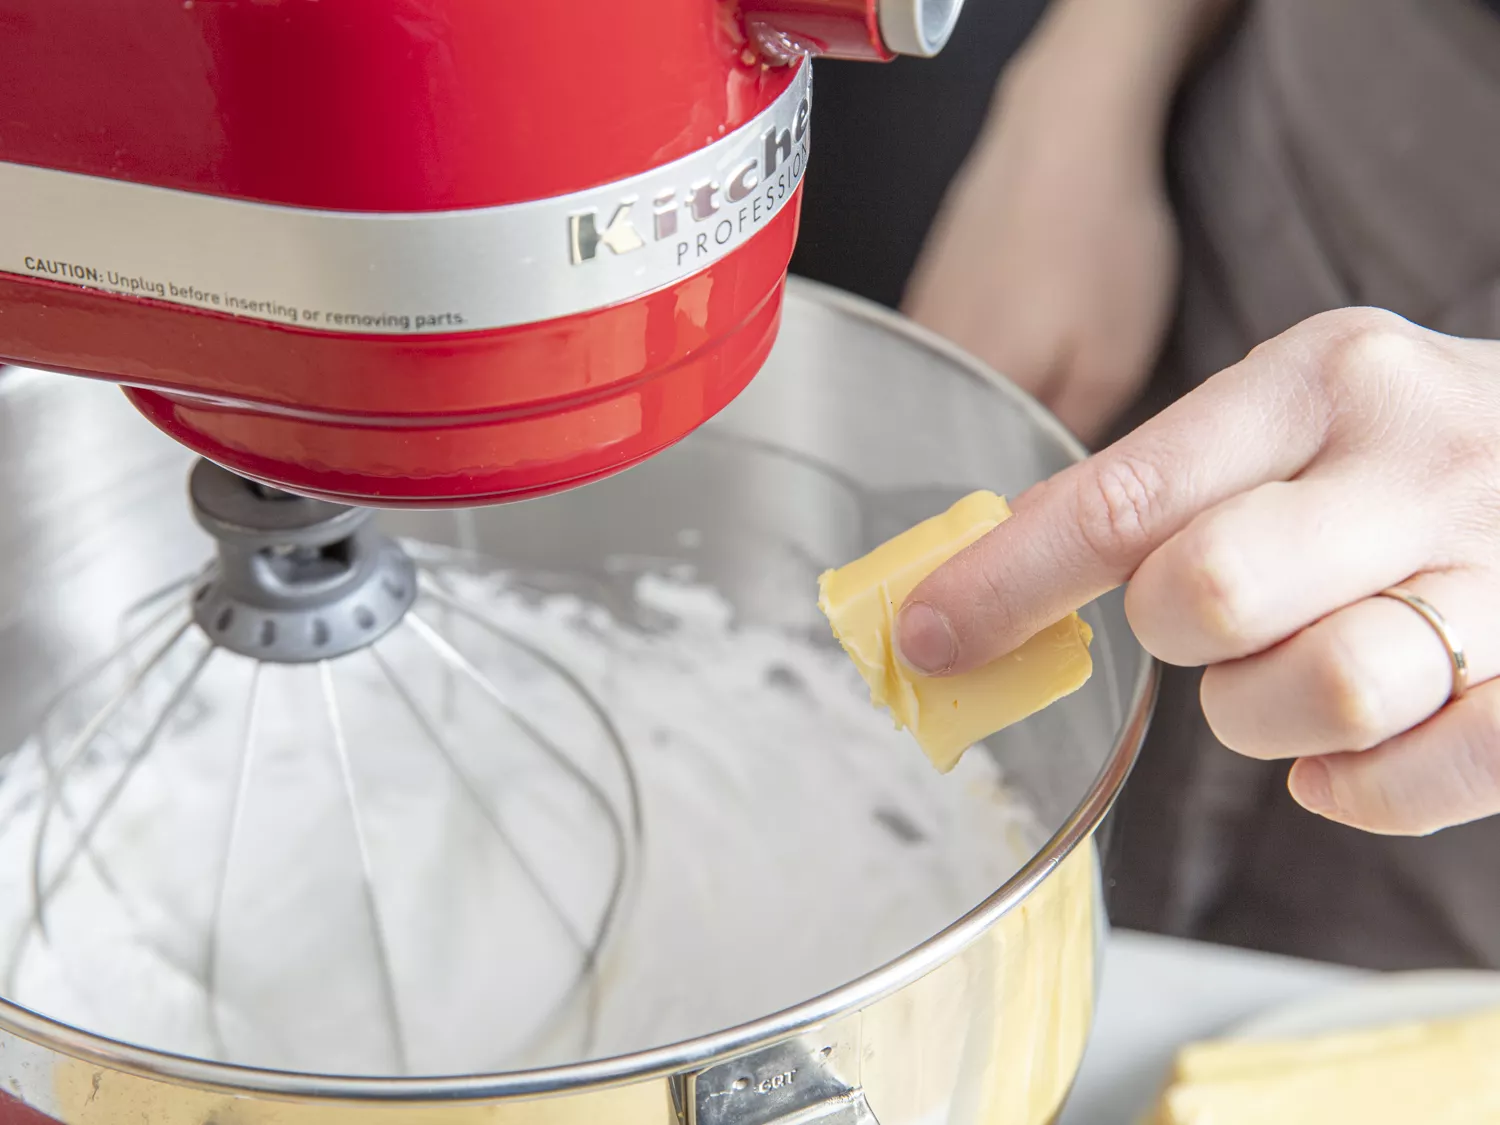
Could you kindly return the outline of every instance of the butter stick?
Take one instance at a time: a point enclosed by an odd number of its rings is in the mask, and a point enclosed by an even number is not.
[[[894,619],[909,594],[933,570],[1011,516],[1005,499],[989,491],[970,493],[944,513],[924,521],[857,560],[821,576],[819,604],[837,638],[869,686],[873,703],[890,711],[899,729],[909,730],[937,769],[948,773],[972,744],[1033,714],[1081,687],[1091,677],[1090,628],[1075,613],[1047,628],[1014,651],[979,669],[954,676],[926,677],[911,673],[895,654]]]
[[[1491,1010],[1462,1017],[1282,1042],[1226,1042],[1196,1045],[1183,1050],[1172,1081],[1161,1097],[1156,1120],[1163,1125],[1326,1125],[1347,1122],[1364,1125],[1476,1125],[1500,1122],[1500,1011]]]

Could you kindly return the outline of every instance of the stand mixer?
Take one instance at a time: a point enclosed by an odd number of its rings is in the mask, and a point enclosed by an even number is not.
[[[0,1123],[381,1121],[745,1125],[993,1120],[1037,1125],[1056,1108],[1081,1051],[1099,931],[1092,834],[1139,746],[1153,680],[1116,607],[1103,609],[1106,677],[1079,702],[1008,737],[1013,765],[976,753],[960,787],[931,776],[863,700],[796,595],[817,570],[926,514],[972,477],[1051,472],[1078,452],[1050,419],[907,327],[808,290],[790,340],[778,342],[810,134],[812,55],[871,60],[936,53],[952,31],[962,0],[640,0],[558,5],[456,0],[0,0],[0,358],[38,372],[0,375],[0,403],[47,465],[25,496],[78,479],[77,510],[23,508],[0,589],[30,590],[0,622],[66,650],[65,674],[0,648],[8,689],[0,732]],[[908,465],[879,488],[884,422],[836,417],[863,393],[846,367],[862,346],[872,372],[891,355],[949,373],[918,396],[951,418],[930,463],[966,451],[926,490]],[[942,1043],[954,1056],[904,1094],[892,1051]],[[737,916],[719,884],[761,869],[783,894]],[[43,370],[113,382],[171,447],[81,383],[64,392]],[[896,860],[851,903],[823,891],[862,879],[872,823]],[[162,507],[163,476],[187,469],[188,512]],[[749,387],[774,349],[831,372],[795,378],[786,359]],[[783,734],[748,751],[729,712]],[[961,1002],[979,979],[1012,983],[1003,1002]],[[1079,747],[1028,773],[1033,743]],[[828,949],[840,925],[870,932],[861,949]],[[1007,1061],[971,1058],[978,1027]],[[1011,454],[973,453],[1011,426]],[[671,950],[680,961],[678,992],[659,987]]]
[[[764,359],[775,334],[809,149],[812,53],[871,60],[937,52],[950,34],[962,0],[618,0],[573,4],[311,0],[280,3],[8,0],[0,60],[8,76],[0,154],[0,356],[35,366],[117,380],[150,421],[203,456],[253,480],[346,503],[425,506],[481,503],[547,493],[621,470],[679,439],[731,401]]]

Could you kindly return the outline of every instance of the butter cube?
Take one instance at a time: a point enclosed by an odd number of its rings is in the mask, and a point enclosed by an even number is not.
[[[909,729],[936,768],[948,773],[972,744],[1029,716],[1081,687],[1093,673],[1090,653],[1091,629],[1074,613],[1044,630],[1010,653],[981,668],[954,676],[926,677],[911,673],[895,654],[894,619],[909,594],[933,570],[1012,515],[1004,497],[982,490],[958,501],[947,512],[924,521],[852,563],[821,575],[819,604],[837,638],[870,688],[873,704],[889,709],[899,729]]]

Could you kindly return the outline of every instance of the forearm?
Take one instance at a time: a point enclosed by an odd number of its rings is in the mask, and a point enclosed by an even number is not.
[[[1002,100],[1013,90],[1017,97],[1041,96],[1054,105],[1057,122],[1064,127],[1071,121],[1091,130],[1100,126],[1114,133],[1125,144],[1158,153],[1175,92],[1201,47],[1236,6],[1239,0],[1055,0],[1027,45],[1009,67],[1001,87]]]

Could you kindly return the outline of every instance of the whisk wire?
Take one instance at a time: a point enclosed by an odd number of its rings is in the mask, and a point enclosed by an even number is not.
[[[459,783],[459,787],[513,859],[523,876],[580,956],[581,966],[570,987],[557,1001],[533,1041],[542,1040],[556,1018],[567,1010],[581,990],[590,987],[600,948],[607,935],[607,918],[602,919],[591,939],[580,932],[480,791],[480,786],[455,755],[429,714],[420,706],[377,647],[371,647],[370,653],[399,697],[411,712],[430,745]],[[583,1038],[591,1043],[594,1027],[594,1013],[591,1003]]]
[[[52,696],[44,707],[35,727],[37,743],[42,759],[41,763],[49,781],[54,773],[47,732],[51,720],[64,703],[114,665],[127,658],[137,645],[173,617],[182,614],[184,607],[174,601],[132,631],[128,631],[123,639],[105,654],[87,663]],[[156,664],[160,663],[172,646],[190,630],[191,621],[185,621],[181,627],[140,666],[132,666],[136,676],[136,684],[123,686],[121,691],[128,697]],[[127,610],[123,620],[155,603],[159,598],[137,601]],[[96,716],[100,730],[113,716]],[[186,585],[186,581],[174,584],[178,590]],[[75,739],[81,738],[85,732],[79,732]],[[127,700],[121,699],[116,709]]]
[[[377,647],[371,647],[370,653],[395,693],[411,713],[427,741],[460,785],[461,791],[514,859],[530,884],[573,944],[581,951],[589,951],[590,943],[578,930],[557,900],[546,887],[499,817],[482,795],[481,787],[458,758],[430,715],[416,700],[412,693]]]
[[[629,796],[633,824],[629,833],[606,793],[588,773],[509,702],[497,685],[414,611],[407,615],[406,623],[418,637],[422,638],[443,663],[459,672],[474,685],[548,757],[581,787],[604,817],[611,833],[615,860],[611,888],[597,926],[595,938],[584,952],[583,970],[573,991],[591,979],[596,971],[599,954],[613,930],[629,883],[631,843],[639,840],[639,798],[634,774],[617,731],[587,690],[572,675],[529,645],[524,647],[546,665],[563,675],[577,690],[593,714],[600,718],[613,749],[619,755]],[[592,1048],[592,1030],[597,1023],[598,1001],[593,989],[588,991],[586,1050]],[[454,602],[451,607],[503,639],[512,640],[504,632],[482,618],[465,612],[462,606]],[[563,1004],[536,1039],[545,1040],[551,1024],[567,1008]]]
[[[127,657],[138,643],[182,610],[175,602],[129,633],[118,645],[103,656],[86,664],[46,705],[37,724],[35,737],[38,759],[43,771],[43,790],[44,812],[50,814],[45,805],[49,794],[56,793],[55,809],[70,821],[75,820],[72,808],[60,784],[53,785],[58,773],[52,761],[49,728],[51,720],[66,699],[96,678],[113,664]],[[186,632],[185,628],[180,630],[149,658],[144,666],[137,667],[138,679],[135,686],[125,688],[127,698]],[[183,588],[189,579],[170,584],[138,601],[126,610],[125,620]],[[102,859],[91,848],[86,850],[86,858],[110,893],[120,900],[118,887]],[[94,738],[109,720],[109,716],[103,716]],[[117,707],[123,706],[126,699],[121,699]],[[37,887],[33,877],[33,893]]]
[[[592,691],[573,671],[542,648],[496,623],[485,615],[450,595],[425,570],[418,573],[425,594],[446,608],[508,644],[524,652],[558,677],[570,687],[603,730],[619,765],[626,790],[628,816],[632,843],[639,844],[641,837],[642,813],[639,786],[625,741],[614,720]]]
[[[191,628],[191,623],[184,623],[157,649],[143,666],[137,669],[69,745],[59,768],[49,778],[46,799],[39,818],[32,866],[33,924],[38,932],[46,936],[46,910],[51,897],[66,878],[79,854],[89,848],[99,824],[112,808],[141,763],[155,747],[157,739],[199,677],[216,648],[210,643],[202,650],[185,678],[181,680],[142,738],[126,759],[121,771],[76,836],[69,851],[55,870],[50,881],[44,881],[42,873],[46,835],[61,797],[63,779],[78,763],[104,728],[135,694],[155,667],[159,665]]]
[[[95,660],[89,661],[48,700],[36,725],[35,741],[38,763],[42,770],[42,807],[32,855],[35,862],[40,862],[40,849],[47,827],[45,821],[55,809],[71,822],[77,819],[62,787],[59,768],[54,765],[49,734],[50,721],[67,700],[128,655],[145,639],[184,609],[175,601],[132,630],[126,629],[124,638],[112,649]],[[76,747],[87,736],[83,749],[90,743],[190,628],[188,621],[159,646],[118,694],[104,705],[111,713],[97,715],[90,735],[87,728],[70,742],[64,764],[70,764]],[[31,937],[38,926],[39,870],[32,868],[32,913],[12,944],[2,980],[7,994],[11,993]],[[83,853],[107,891],[130,913],[129,905],[104,862],[90,846]],[[193,579],[183,579],[165,586],[128,607],[121,621],[126,621],[187,586]],[[13,823],[13,815],[27,798],[23,793],[0,817],[0,824]]]
[[[380,911],[373,874],[373,866],[359,806],[345,730],[329,662],[323,661],[318,664],[327,716],[333,736],[333,746],[340,774],[343,793],[355,840],[361,871],[362,896],[374,942],[382,1004],[386,1012],[399,1074],[409,1071],[408,1057],[388,941]]]
[[[212,564],[207,564],[196,571],[164,584],[139,598],[124,610],[120,617],[120,626],[122,633],[128,629],[128,623],[138,615],[169,599],[168,608],[164,613],[168,615],[181,606],[173,596],[195,585],[207,571],[212,568]],[[159,624],[162,617],[155,620]]]
[[[252,664],[247,704],[239,747],[239,760],[229,822],[221,853],[213,906],[206,937],[203,974],[204,1000],[208,1026],[217,1054],[222,1058],[229,1055],[218,1012],[220,942],[228,886],[237,844],[241,834],[254,762],[263,664]]]

